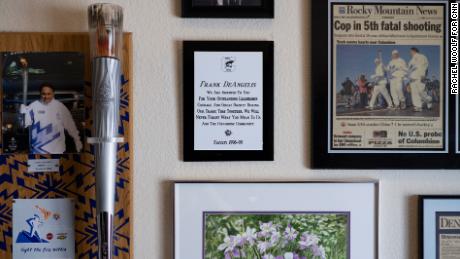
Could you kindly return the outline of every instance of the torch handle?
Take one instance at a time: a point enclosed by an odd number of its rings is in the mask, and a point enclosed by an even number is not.
[[[113,219],[115,203],[116,161],[114,163],[114,157],[116,160],[117,143],[101,143],[99,144],[95,144],[95,156],[98,157],[96,169],[96,186],[97,208],[96,208],[98,232],[99,254],[99,258],[104,259],[111,259],[113,254]]]
[[[99,258],[108,259],[112,259],[113,233],[113,218],[115,206],[115,191],[117,159],[117,142],[113,140],[118,138],[118,131],[120,92],[121,85],[120,60],[112,57],[98,57],[93,60],[93,79],[92,83],[93,89],[93,138],[88,141],[94,143],[95,151],[96,196],[97,204],[96,208],[98,229]]]

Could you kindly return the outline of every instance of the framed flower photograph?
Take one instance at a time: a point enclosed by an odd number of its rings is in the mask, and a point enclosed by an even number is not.
[[[237,183],[223,182],[175,182],[175,258],[194,258],[213,259],[220,258],[307,259],[323,259],[327,258],[348,259],[361,259],[377,258],[377,222],[378,184],[374,182],[242,182]],[[304,197],[315,197],[315,199],[309,199]]]
[[[273,259],[277,255],[287,258],[326,258],[327,254],[334,258],[349,258],[349,213],[331,213],[311,212],[307,213],[297,212],[265,212],[261,213],[233,212],[226,213],[222,212],[204,212],[204,258],[222,258],[222,255],[237,258],[262,258],[262,256]]]
[[[265,18],[274,18],[274,0],[182,0],[182,16],[190,18]]]
[[[454,195],[449,196],[420,196],[419,199],[419,236],[419,249],[420,259],[447,259],[460,258],[460,195],[452,196]]]

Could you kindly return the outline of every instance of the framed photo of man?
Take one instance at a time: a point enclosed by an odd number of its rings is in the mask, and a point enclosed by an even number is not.
[[[274,44],[270,41],[185,41],[184,46],[183,68],[184,74],[184,161],[273,161],[274,98],[273,85],[273,56]]]
[[[182,0],[182,17],[197,18],[201,17],[206,18],[274,18],[274,0]]]
[[[83,147],[83,139],[85,123],[84,90],[84,57],[82,53],[72,52],[5,52],[0,54],[2,101],[2,154],[8,154],[22,153],[27,154],[52,154],[79,153]]]
[[[313,59],[316,63],[312,66],[313,84],[312,118],[315,124],[313,128],[313,167],[318,168],[394,169],[401,168],[459,168],[460,162],[454,157],[454,143],[451,134],[455,104],[449,94],[449,49],[447,45],[449,38],[448,13],[450,6],[448,1],[424,1],[417,3],[406,1],[368,1],[364,2],[330,0],[313,2],[313,10],[325,10],[313,13],[313,50]],[[419,162],[422,156],[423,162]]]

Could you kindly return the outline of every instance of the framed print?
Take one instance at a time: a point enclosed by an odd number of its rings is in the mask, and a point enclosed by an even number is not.
[[[174,186],[175,200],[174,233],[174,259],[187,257],[208,259],[215,258],[307,258],[318,259],[322,258],[361,259],[377,258],[378,185],[374,182],[240,182],[176,182]],[[305,199],[305,197],[315,197],[315,199]]]
[[[273,160],[273,42],[243,42],[185,41],[184,47],[184,161],[223,161]]]
[[[420,259],[449,259],[460,258],[460,195],[456,196],[419,196],[419,213],[420,217],[419,222],[420,229],[419,232],[420,236],[419,240],[420,244]]]
[[[82,151],[85,124],[84,87],[84,54],[77,52],[0,52],[1,76],[0,84],[2,91],[2,128],[3,154],[53,154],[78,153]]]
[[[315,66],[313,66],[313,102],[312,113],[314,125],[313,130],[313,168],[324,168],[388,169],[397,168],[456,168],[460,166],[459,161],[454,159],[454,142],[450,136],[452,121],[451,113],[456,108],[449,91],[450,80],[448,59],[450,30],[448,25],[450,6],[448,1],[368,1],[364,2],[352,1],[330,0],[313,2],[313,9],[325,11],[313,13],[313,42]],[[423,163],[417,162],[423,156]]]
[[[274,18],[274,0],[182,0],[182,16],[189,18],[264,18]]]

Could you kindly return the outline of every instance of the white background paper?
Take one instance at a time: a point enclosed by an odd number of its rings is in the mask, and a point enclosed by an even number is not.
[[[73,259],[75,254],[75,241],[74,218],[74,204],[71,199],[15,199],[13,205],[13,259],[27,259],[31,258],[40,259]],[[27,221],[35,216],[39,216],[42,224],[36,229],[40,238],[47,241],[49,243],[17,243],[16,241],[20,232],[25,231],[30,232],[30,227]],[[65,239],[58,239],[59,234],[64,234]],[[47,217],[43,214],[43,210],[50,213]],[[45,249],[51,249],[51,252],[43,252]],[[52,235],[51,239],[46,238],[48,234]],[[52,249],[67,249],[64,251],[54,250]],[[33,250],[40,248],[41,252]],[[32,251],[27,250],[32,248]]]
[[[255,97],[259,99],[255,102],[250,103],[259,105],[260,114],[263,118],[263,52],[195,52],[195,71],[194,84],[195,94],[194,98],[195,102],[195,115],[204,115],[204,114],[196,113],[197,109],[206,109],[196,106],[200,102],[198,97],[240,97]],[[194,150],[262,150],[263,146],[263,120],[210,120],[215,122],[219,121],[224,122],[254,122],[253,126],[202,126],[203,120],[200,120],[195,117],[194,128]],[[256,83],[256,87],[201,87],[201,81],[222,83],[226,81],[233,82],[241,82]],[[209,95],[205,92],[214,90],[223,91],[251,91],[250,95]],[[223,61],[225,57],[231,57],[234,61],[232,72],[223,70]],[[230,142],[230,140],[243,141],[243,143],[238,145],[230,144],[214,144],[214,140]],[[215,101],[214,103],[223,103],[232,104],[236,102]],[[228,130],[232,132],[232,136],[226,136],[224,132]],[[239,101],[235,103],[243,104],[248,103]],[[222,115],[231,116],[232,114],[227,113]],[[216,109],[216,107],[210,107],[209,109]],[[242,109],[233,107],[229,109]],[[223,110],[227,110],[227,108],[219,108]],[[214,115],[220,115],[222,114],[211,114]]]

